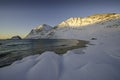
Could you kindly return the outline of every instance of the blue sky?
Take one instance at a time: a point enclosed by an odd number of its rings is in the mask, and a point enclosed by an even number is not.
[[[43,24],[48,24],[52,26],[54,26],[61,22],[62,21],[68,18],[73,17],[83,17],[88,16],[93,14],[102,13],[120,13],[120,0],[0,0],[0,38],[6,37],[10,36],[9,37],[16,35],[24,36],[30,32],[32,28],[38,25]]]

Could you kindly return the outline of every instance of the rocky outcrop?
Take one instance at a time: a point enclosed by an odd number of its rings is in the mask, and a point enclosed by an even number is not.
[[[14,36],[10,39],[23,39],[21,37],[17,35],[18,36]]]

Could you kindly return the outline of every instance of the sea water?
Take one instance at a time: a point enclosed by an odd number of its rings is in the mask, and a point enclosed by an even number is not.
[[[19,60],[25,57],[30,55],[41,54],[46,51],[53,51],[58,54],[62,54],[71,49],[79,48],[80,46],[83,47],[84,47],[84,46],[86,43],[86,41],[78,40],[62,39],[26,39],[26,40],[24,39],[22,40],[0,40],[0,67],[6,66],[12,64],[14,61]],[[78,42],[79,43],[81,42],[81,46],[80,43],[78,46]]]

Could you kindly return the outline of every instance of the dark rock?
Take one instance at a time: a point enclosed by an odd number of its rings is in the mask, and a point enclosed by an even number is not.
[[[19,36],[14,36],[10,39],[23,39]]]
[[[91,38],[91,40],[97,40],[97,38]]]

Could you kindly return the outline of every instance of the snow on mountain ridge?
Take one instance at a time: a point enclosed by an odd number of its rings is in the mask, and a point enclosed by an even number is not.
[[[81,26],[82,20],[82,18],[77,17],[74,17],[70,18],[64,21],[57,25],[57,27],[67,27],[70,26],[68,27],[77,26],[75,27]]]
[[[35,30],[44,30],[42,29],[47,30],[51,29],[51,26],[50,26],[46,24],[43,24],[38,26],[32,29]]]
[[[110,14],[95,14],[91,16],[88,16],[84,18],[76,17],[70,18],[58,24],[56,27],[60,27],[58,28],[63,27],[80,27],[93,24],[97,23],[101,23],[105,21],[110,21],[108,20],[116,19],[120,18],[120,14],[112,13],[108,13]]]

